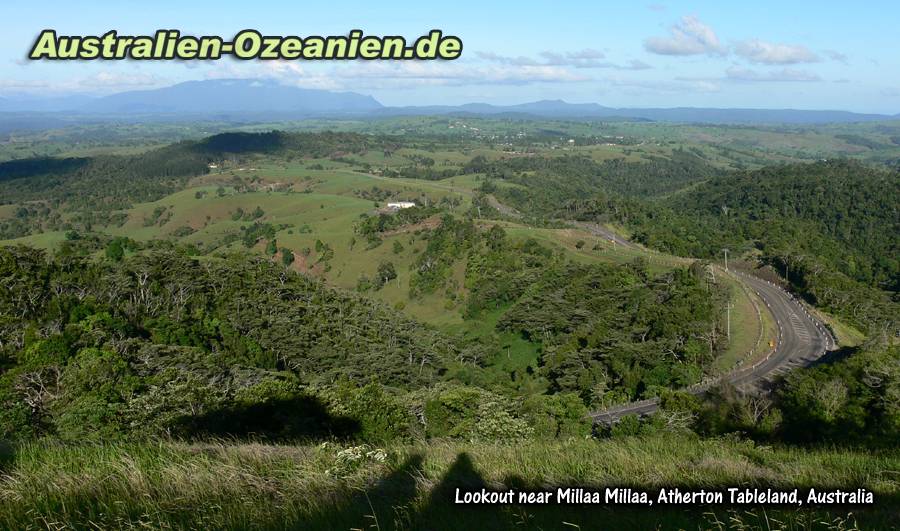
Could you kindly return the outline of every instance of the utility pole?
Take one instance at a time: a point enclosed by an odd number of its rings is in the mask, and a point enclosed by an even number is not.
[[[725,269],[727,272],[728,270],[728,250],[729,249],[725,248],[722,250],[724,251]]]

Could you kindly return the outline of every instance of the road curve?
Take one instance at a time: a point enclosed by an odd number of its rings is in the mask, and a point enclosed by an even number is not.
[[[795,367],[807,366],[824,355],[829,350],[836,348],[836,343],[832,335],[825,325],[807,312],[804,306],[791,295],[776,285],[751,275],[738,273],[738,279],[757,294],[773,317],[779,331],[775,347],[764,359],[755,361],[752,365],[738,368],[722,377],[701,383],[685,389],[699,395],[725,380],[739,388],[749,390],[769,381]],[[646,415],[658,410],[658,399],[654,398],[625,404],[589,413],[595,423],[612,423],[626,415]],[[598,223],[574,222],[576,226],[624,247],[638,249],[637,245]],[[495,208],[508,215],[515,210],[501,204],[494,196],[490,195],[489,199]]]
[[[630,241],[620,236],[615,232],[598,223],[578,221],[573,223],[575,226],[587,231],[594,235],[615,243],[626,248],[639,249],[637,245]]]
[[[775,348],[763,359],[749,366],[736,369],[722,378],[740,388],[746,389],[756,387],[795,367],[807,366],[822,356],[829,350],[836,348],[833,336],[821,322],[807,312],[803,305],[791,295],[774,284],[751,275],[739,273],[738,278],[759,296],[773,317],[778,328],[778,335]],[[626,415],[644,415],[654,412],[658,407],[658,398],[620,405],[589,413],[595,423],[611,423]],[[717,379],[686,389],[695,394],[702,394],[719,383],[721,379]]]

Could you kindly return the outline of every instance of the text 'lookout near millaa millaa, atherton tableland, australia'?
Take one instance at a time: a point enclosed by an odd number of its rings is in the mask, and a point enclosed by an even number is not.
[[[900,7],[882,1],[849,11],[822,4],[693,2],[493,5],[485,2],[328,4],[200,2],[112,5],[53,1],[4,6],[0,36],[0,529],[520,530],[897,530],[900,499],[900,65],[891,45]]]

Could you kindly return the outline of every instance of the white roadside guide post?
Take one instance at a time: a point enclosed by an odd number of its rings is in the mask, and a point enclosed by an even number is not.
[[[727,325],[726,330],[727,338],[730,342],[730,312],[732,305],[730,302],[726,305],[727,319]]]

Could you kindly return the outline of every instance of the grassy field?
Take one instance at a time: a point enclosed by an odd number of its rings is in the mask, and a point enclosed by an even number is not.
[[[878,453],[843,450],[778,449],[728,440],[699,441],[672,436],[664,438],[627,438],[598,441],[579,440],[551,443],[524,442],[512,446],[440,442],[390,447],[382,455],[365,455],[374,448],[362,448],[359,459],[336,443],[317,447],[225,442],[190,444],[172,442],[65,446],[40,442],[6,450],[0,463],[0,527],[11,529],[301,529],[305,530],[396,529],[887,529],[897,525],[895,510],[900,496],[900,455],[895,451]],[[606,486],[628,486],[650,491],[654,500],[659,487],[722,489],[729,487],[792,488],[867,488],[875,493],[874,507],[856,507],[759,509],[749,506],[644,507],[573,505],[460,506],[453,503],[456,487],[475,489],[483,486],[492,489],[543,490],[574,485],[603,491]]]
[[[844,323],[828,313],[810,306],[810,311],[818,317],[830,327],[839,346],[844,347],[855,347],[861,345],[866,339],[865,334],[853,327]]]
[[[777,329],[771,315],[765,308],[763,301],[751,290],[747,289],[736,279],[717,268],[718,278],[729,285],[732,293],[731,326],[731,336],[727,349],[715,361],[712,368],[714,372],[724,373],[733,369],[740,363],[745,365],[763,356],[769,349],[769,342],[775,340],[777,336]]]

